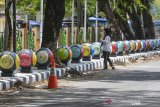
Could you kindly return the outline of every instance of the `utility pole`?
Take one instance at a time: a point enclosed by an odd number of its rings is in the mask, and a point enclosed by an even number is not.
[[[17,53],[16,52],[16,0],[13,0],[13,52]]]
[[[74,44],[75,43],[74,32],[74,0],[72,0],[72,17],[71,30],[71,34],[72,38],[71,43]]]
[[[84,30],[83,34],[84,38],[83,36],[84,40],[85,43],[86,41],[86,28],[87,30],[86,26],[87,22],[86,24],[87,14],[87,0],[85,0],[84,15]]]
[[[98,1],[96,0],[96,22],[95,27],[96,27],[95,31],[96,37],[96,43],[98,40],[98,18],[97,20],[98,16]]]
[[[43,2],[45,1],[41,0],[40,5],[40,46],[41,48],[42,41],[43,29]]]

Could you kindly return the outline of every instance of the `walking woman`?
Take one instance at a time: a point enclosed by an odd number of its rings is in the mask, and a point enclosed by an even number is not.
[[[101,40],[102,44],[101,43],[102,49],[104,60],[104,69],[108,69],[107,62],[107,60],[114,71],[115,68],[112,61],[110,60],[109,56],[111,52],[111,40],[110,36],[111,34],[111,30],[108,28],[106,28],[104,29],[105,33],[103,40]]]

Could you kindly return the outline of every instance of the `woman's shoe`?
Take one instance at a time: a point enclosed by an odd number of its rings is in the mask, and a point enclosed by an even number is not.
[[[116,67],[112,66],[112,70],[116,69],[114,68]]]
[[[105,67],[102,69],[109,70],[107,69],[109,68]]]

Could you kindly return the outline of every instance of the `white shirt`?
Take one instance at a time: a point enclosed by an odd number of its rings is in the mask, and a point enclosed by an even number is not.
[[[102,47],[102,51],[112,52],[111,51],[111,38],[107,35],[105,38],[105,40],[101,40],[102,44],[103,43]]]

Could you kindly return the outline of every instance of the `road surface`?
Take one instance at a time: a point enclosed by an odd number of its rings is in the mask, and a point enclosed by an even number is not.
[[[70,81],[67,82],[67,85],[63,86],[59,89],[58,90],[44,89],[26,89],[18,90],[13,93],[9,93],[7,94],[1,93],[0,98],[0,106],[5,107],[15,107],[13,106],[20,107],[133,107],[159,107],[160,105],[160,61],[156,61],[158,62],[153,62],[138,64],[136,64],[124,67],[119,67],[115,70],[113,71],[99,70],[100,72],[98,76],[98,77],[91,78],[83,80],[77,80],[77,79]]]

